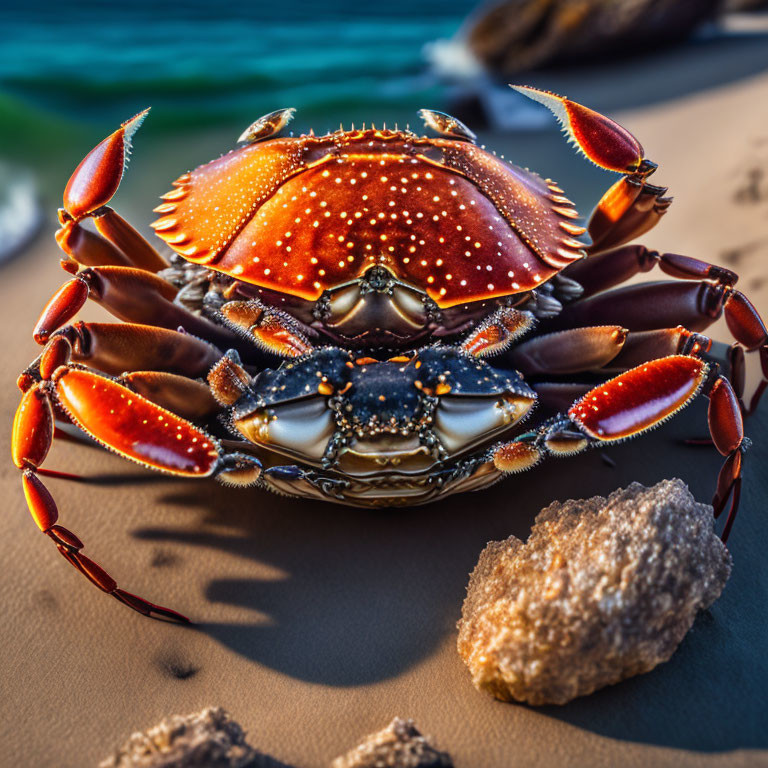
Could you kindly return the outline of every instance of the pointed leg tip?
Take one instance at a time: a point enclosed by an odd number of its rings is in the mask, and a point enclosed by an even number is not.
[[[121,123],[121,127],[124,128],[128,127],[130,125],[134,125],[139,122],[143,121],[150,111],[152,107],[147,107],[137,113],[132,117],[126,120]]]
[[[643,148],[637,139],[628,131],[616,122],[593,110],[578,103],[548,91],[527,86],[510,84],[513,89],[550,109],[581,152],[593,163],[601,168],[615,172],[648,175],[655,170],[655,165],[645,160]]]
[[[124,140],[126,143],[126,149],[130,150],[130,141],[132,137],[142,124],[150,111],[151,107],[147,107],[121,124],[121,129],[124,134]]]
[[[188,617],[174,610],[157,605],[152,604],[150,610],[150,615],[156,618],[160,618],[183,625],[191,626],[193,623]]]

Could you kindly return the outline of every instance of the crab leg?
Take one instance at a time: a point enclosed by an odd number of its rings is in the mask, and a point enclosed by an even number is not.
[[[54,542],[62,555],[94,584],[123,603],[145,615],[154,615],[182,622],[189,621],[182,615],[118,588],[115,580],[96,563],[82,553],[83,544],[73,532],[57,524],[59,514],[56,504],[38,474],[53,441],[54,407],[67,413],[72,422],[92,438],[120,455],[144,466],[179,476],[199,478],[217,476],[228,482],[247,484],[257,481],[261,471],[259,460],[244,454],[225,454],[218,442],[192,423],[161,407],[112,379],[69,362],[71,347],[65,336],[56,336],[45,348],[39,362],[39,381],[24,392],[14,420],[12,440],[12,460],[22,472],[22,481],[30,512],[41,530]]]
[[[192,378],[203,377],[222,354],[215,346],[188,334],[155,326],[125,323],[98,323],[81,321],[55,332],[55,336],[65,336],[71,344],[73,361],[83,363],[109,374],[120,374],[127,371],[148,370],[169,372]]]
[[[688,355],[696,355],[702,352],[708,352],[711,348],[712,342],[708,337],[692,332],[682,326],[678,327],[629,333],[623,347],[617,356],[602,368],[603,371],[616,372],[621,372],[658,358],[679,354]]]
[[[722,315],[725,293],[723,288],[705,281],[691,282],[664,281],[626,286],[602,293],[567,305],[560,314],[549,323],[554,329],[578,326],[609,325],[620,325],[632,331],[643,331],[671,327],[681,324],[693,331],[703,331]]]
[[[542,104],[552,111],[572,142],[586,158],[603,169],[624,174],[622,178],[610,188],[599,202],[589,221],[588,230],[593,242],[589,252],[600,251],[626,243],[642,234],[654,226],[670,205],[672,199],[663,197],[667,189],[646,184],[647,177],[655,171],[657,166],[645,158],[644,150],[639,141],[628,131],[616,122],[593,110],[556,94],[525,86],[511,86],[517,91]]]
[[[172,329],[183,328],[188,332],[225,347],[237,345],[237,337],[228,330],[194,314],[174,301],[178,291],[173,285],[154,274],[130,267],[105,266],[86,268],[61,287],[44,308],[33,334],[37,343],[44,344],[53,332],[72,319],[82,307],[87,299],[91,298],[121,320]]]
[[[735,339],[749,351],[759,350],[768,343],[768,332],[756,309],[742,293],[727,285],[702,281],[679,282],[665,281],[654,283],[645,283],[607,291],[569,305],[551,324],[556,327],[602,324],[619,324],[636,331],[654,330],[681,324],[693,331],[703,331],[724,313],[728,327]]]
[[[597,254],[577,263],[566,270],[567,276],[576,281],[582,286],[583,290],[580,298],[583,299],[616,286],[643,272],[647,272],[657,266],[665,273],[681,280],[707,280],[723,286],[734,286],[739,277],[731,270],[690,257],[668,253],[661,254],[642,245],[636,244]]]
[[[716,375],[704,361],[692,355],[675,355],[648,362],[629,370],[590,390],[573,403],[567,413],[550,419],[536,431],[520,435],[513,441],[497,446],[492,453],[492,459],[497,469],[506,473],[520,472],[532,467],[547,455],[568,455],[579,452],[589,447],[628,439],[660,424],[684,407],[702,390],[709,396],[708,422],[713,441],[718,450],[726,459],[720,473],[713,503],[715,517],[719,515],[731,497],[731,504],[722,537],[725,542],[729,534],[737,511],[741,479],[741,454],[745,447],[742,418],[737,399],[727,379]]]
[[[71,219],[62,222],[62,226],[55,234],[56,242],[69,259],[78,265],[91,266],[114,266],[129,267],[133,266],[131,260],[119,249],[99,234],[86,229]]]
[[[768,385],[768,331],[757,311],[744,294],[727,284],[698,281],[674,282],[673,281],[634,285],[603,292],[567,306],[561,314],[550,323],[554,328],[601,324],[620,324],[634,331],[653,331],[680,324],[693,331],[703,331],[722,315],[735,341],[747,350],[759,354],[763,378],[744,410],[751,413]],[[730,357],[735,376],[739,398],[743,397],[745,375],[743,353],[732,351]]]
[[[109,206],[104,206],[93,214],[94,225],[99,232],[128,256],[134,266],[153,272],[157,272],[168,267],[168,263],[138,231]]]
[[[126,387],[165,409],[172,411],[185,419],[196,421],[204,420],[221,411],[220,407],[208,386],[201,382],[176,374],[159,371],[143,371],[139,370],[122,374],[117,380]]]
[[[616,357],[622,349],[627,338],[627,330],[617,325],[582,327],[541,335],[529,340],[514,348],[510,355],[511,361],[522,374],[570,374],[602,368]]]
[[[79,322],[56,332],[51,339],[64,339],[69,343],[71,359],[110,374],[122,374],[120,382],[158,404],[191,419],[204,419],[219,410],[217,405],[207,386],[194,379],[204,376],[222,354],[215,347],[190,335],[151,326],[116,323],[91,323]],[[39,360],[23,372],[19,380],[20,387],[25,391],[39,379]]]
[[[593,243],[586,249],[590,255],[623,245],[641,236],[654,227],[671,205],[672,197],[663,197],[668,189],[648,184],[644,177],[630,175],[619,180],[604,194],[590,217],[587,229]]]
[[[654,310],[663,310],[668,300],[677,298],[684,305],[683,313],[671,322],[658,322],[652,326],[639,327],[638,323],[641,313],[629,306],[622,307],[636,322],[623,322],[620,316],[612,318],[603,316],[601,303],[576,302],[570,309],[578,307],[570,316],[568,309],[560,318],[568,324],[620,323],[633,330],[646,330],[682,323],[694,330],[703,330],[710,322],[706,316],[717,319],[724,305],[727,323],[737,341],[752,350],[765,346],[767,334],[758,314],[743,294],[732,289],[737,276],[728,270],[688,257],[652,252],[642,246],[631,246],[569,267],[566,274],[583,285],[585,297],[614,286],[640,271],[646,271],[657,263],[664,272],[686,280],[712,280],[716,286],[703,295],[693,289],[677,291],[675,297],[665,285],[651,289],[643,298],[654,303]],[[639,141],[623,127],[601,114],[561,96],[529,87],[512,86],[518,91],[541,103],[552,111],[572,141],[587,158],[604,169],[625,174],[625,178],[613,186],[602,199],[590,223],[590,233],[596,240],[591,250],[602,250],[637,236],[649,224],[648,211],[659,217],[670,201],[661,197],[665,190],[646,186],[645,179],[657,168],[645,156]],[[639,295],[629,288],[622,293],[614,292],[609,298],[631,305]]]
[[[63,196],[64,207],[59,213],[61,228],[56,234],[57,241],[64,252],[80,264],[91,266],[113,265],[132,266],[155,273],[169,265],[140,234],[107,205],[118,189],[129,157],[132,137],[149,111],[145,110],[121,125],[119,129],[102,141],[84,158],[70,177]],[[89,232],[80,226],[79,222],[87,218],[93,218],[97,229],[103,237]]]

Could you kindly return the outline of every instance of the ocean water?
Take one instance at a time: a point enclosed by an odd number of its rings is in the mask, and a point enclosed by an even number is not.
[[[4,0],[0,8],[0,98],[13,100],[16,110],[27,107],[78,121],[114,121],[149,103],[155,107],[153,121],[211,123],[248,115],[250,119],[279,107],[294,106],[310,115],[329,114],[382,116],[412,114],[419,106],[439,106],[441,86],[429,72],[424,56],[425,43],[454,34],[476,3],[471,0],[393,0],[369,4],[363,0],[256,2],[207,2],[163,3],[153,0],[131,0],[127,2],[25,2]]]

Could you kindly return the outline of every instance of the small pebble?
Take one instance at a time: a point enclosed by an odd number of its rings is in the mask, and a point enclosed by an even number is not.
[[[437,750],[429,742],[417,729],[413,721],[396,717],[387,728],[368,736],[355,748],[345,755],[333,761],[330,768],[452,768],[453,764],[448,754]]]

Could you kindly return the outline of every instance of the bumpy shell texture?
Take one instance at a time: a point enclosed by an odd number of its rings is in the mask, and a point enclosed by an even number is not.
[[[222,708],[208,708],[200,712],[185,716],[175,716],[165,719],[144,733],[137,732],[111,757],[101,763],[99,768],[280,768],[281,764],[258,752],[246,743],[243,729]]]
[[[365,738],[361,744],[344,756],[338,758],[331,764],[331,768],[450,768],[454,765],[446,753],[436,750],[418,730],[413,721],[395,717],[388,727]]]
[[[605,497],[553,503],[538,515],[527,543],[511,537],[505,541],[488,543],[472,573],[459,627],[458,650],[471,672],[474,685],[503,700],[516,700],[535,705],[560,704],[651,669],[670,658],[692,624],[698,611],[708,607],[719,597],[731,572],[731,556],[713,531],[712,507],[697,503],[682,480],[665,480],[648,489],[636,482]]]

